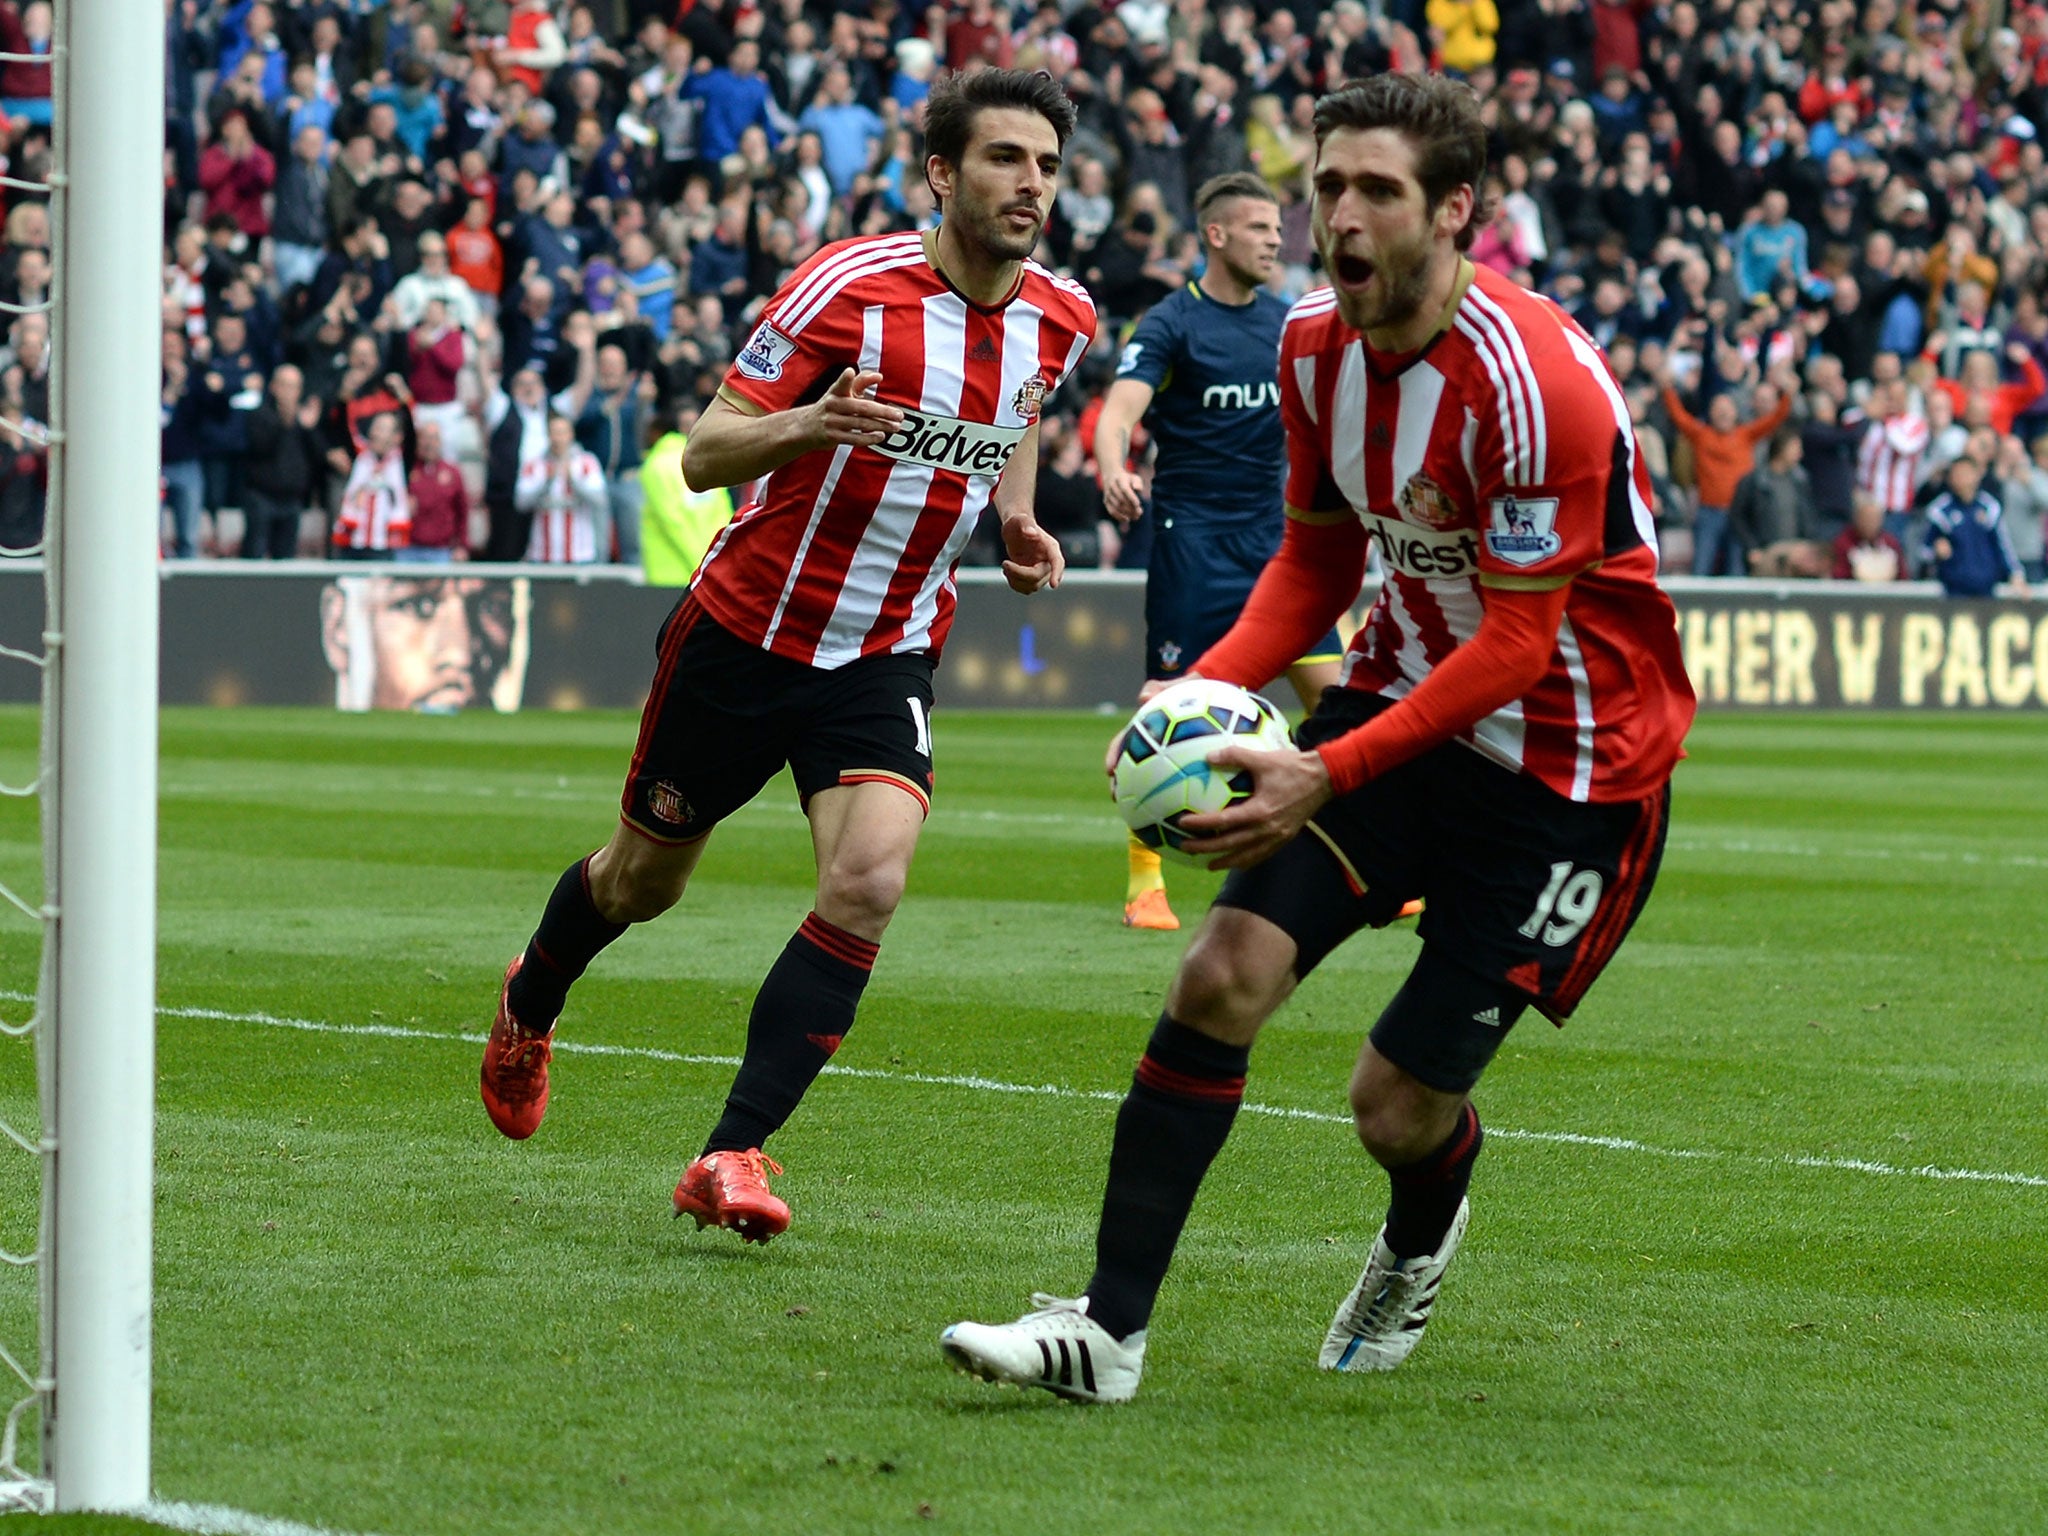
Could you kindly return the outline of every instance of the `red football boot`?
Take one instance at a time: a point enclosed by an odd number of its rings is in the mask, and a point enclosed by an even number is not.
[[[483,1054],[480,1083],[481,1098],[492,1122],[508,1139],[525,1140],[540,1126],[548,1104],[552,1026],[544,1031],[528,1031],[511,1015],[508,999],[509,982],[522,966],[523,954],[514,957],[506,970],[496,1017]]]
[[[689,1165],[672,1196],[676,1215],[692,1215],[699,1229],[713,1225],[732,1229],[746,1241],[763,1243],[787,1229],[791,1216],[789,1206],[768,1189],[767,1174],[782,1175],[782,1167],[757,1148],[744,1151],[723,1151],[706,1154]]]

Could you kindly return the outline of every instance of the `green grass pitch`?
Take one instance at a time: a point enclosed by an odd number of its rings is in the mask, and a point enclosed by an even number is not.
[[[1414,955],[1412,930],[1361,937],[1311,979],[1254,1052],[1251,1099],[1321,1118],[1245,1114],[1202,1194],[1154,1323],[1145,1389],[1130,1407],[1090,1411],[951,1374],[934,1341],[954,1318],[1000,1319],[1085,1278],[1114,1108],[1184,939],[1118,927],[1124,855],[1097,766],[1108,722],[1086,716],[941,716],[937,809],[842,1064],[776,1142],[796,1225],[764,1250],[669,1219],[668,1191],[716,1112],[730,1068],[683,1057],[736,1054],[754,985],[810,905],[810,848],[785,781],[721,829],[684,906],[603,956],[564,1017],[561,1052],[548,1124],[525,1146],[500,1140],[477,1104],[475,1032],[559,869],[607,835],[634,727],[623,715],[430,718],[174,712],[163,719],[155,1474],[161,1494],[344,1530],[392,1533],[847,1532],[2010,1532],[2048,1530],[2048,903],[2048,721],[1711,717],[1693,735],[1662,880],[1637,931],[1567,1031],[1525,1021],[1480,1089],[1491,1142],[1476,1176],[1472,1230],[1424,1346],[1392,1377],[1338,1378],[1314,1370],[1315,1347],[1379,1220],[1382,1187],[1340,1117],[1354,1047]],[[0,881],[36,880],[34,806],[0,800]],[[0,1247],[28,1245],[35,1179],[27,1158],[0,1164]],[[0,989],[31,985],[34,947],[27,922],[0,911]],[[33,1120],[31,1054],[0,1042],[0,1111]],[[0,781],[27,777],[36,723],[0,712]],[[27,1280],[0,1278],[0,1341],[33,1348]],[[1197,919],[1214,877],[1175,873],[1175,906]],[[248,1015],[396,1032],[298,1030]],[[69,1517],[51,1530],[140,1529]]]

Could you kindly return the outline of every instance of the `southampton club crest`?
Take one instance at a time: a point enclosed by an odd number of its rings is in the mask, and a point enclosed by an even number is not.
[[[1022,382],[1012,402],[1012,409],[1015,415],[1028,424],[1037,421],[1040,415],[1043,400],[1049,388],[1048,382],[1042,374],[1035,373]]]
[[[1463,519],[1460,511],[1445,491],[1426,475],[1419,472],[1408,480],[1399,497],[1400,510],[1405,518],[1433,529],[1445,529],[1456,525]]]
[[[649,790],[648,799],[649,809],[654,817],[666,823],[679,826],[687,824],[693,817],[693,810],[677,786],[667,781],[659,781]]]

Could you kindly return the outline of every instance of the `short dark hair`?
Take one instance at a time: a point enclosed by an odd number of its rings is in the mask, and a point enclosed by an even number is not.
[[[1202,183],[1195,193],[1194,203],[1198,228],[1208,222],[1213,206],[1232,198],[1248,198],[1278,205],[1279,196],[1264,179],[1255,173],[1240,171],[1215,176]]]
[[[1461,185],[1473,188],[1474,211],[1455,239],[1458,250],[1466,250],[1488,218],[1481,190],[1487,159],[1487,131],[1480,114],[1478,97],[1466,83],[1436,74],[1389,72],[1343,85],[1317,100],[1313,122],[1318,151],[1331,133],[1342,130],[1392,129],[1411,141],[1417,152],[1417,178],[1432,211]]]
[[[1077,125],[1076,107],[1048,72],[990,69],[950,77],[930,90],[926,105],[925,154],[938,157],[957,167],[962,163],[978,114],[985,109],[1015,109],[1037,112],[1051,124],[1062,150]]]

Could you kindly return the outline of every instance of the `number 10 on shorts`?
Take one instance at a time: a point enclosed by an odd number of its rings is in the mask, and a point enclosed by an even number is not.
[[[1596,912],[1603,889],[1603,878],[1597,870],[1583,869],[1574,873],[1570,861],[1552,863],[1548,882],[1538,897],[1534,909],[1519,931],[1524,937],[1536,937],[1540,929],[1542,942],[1548,946],[1559,947],[1571,943],[1583,931]]]

